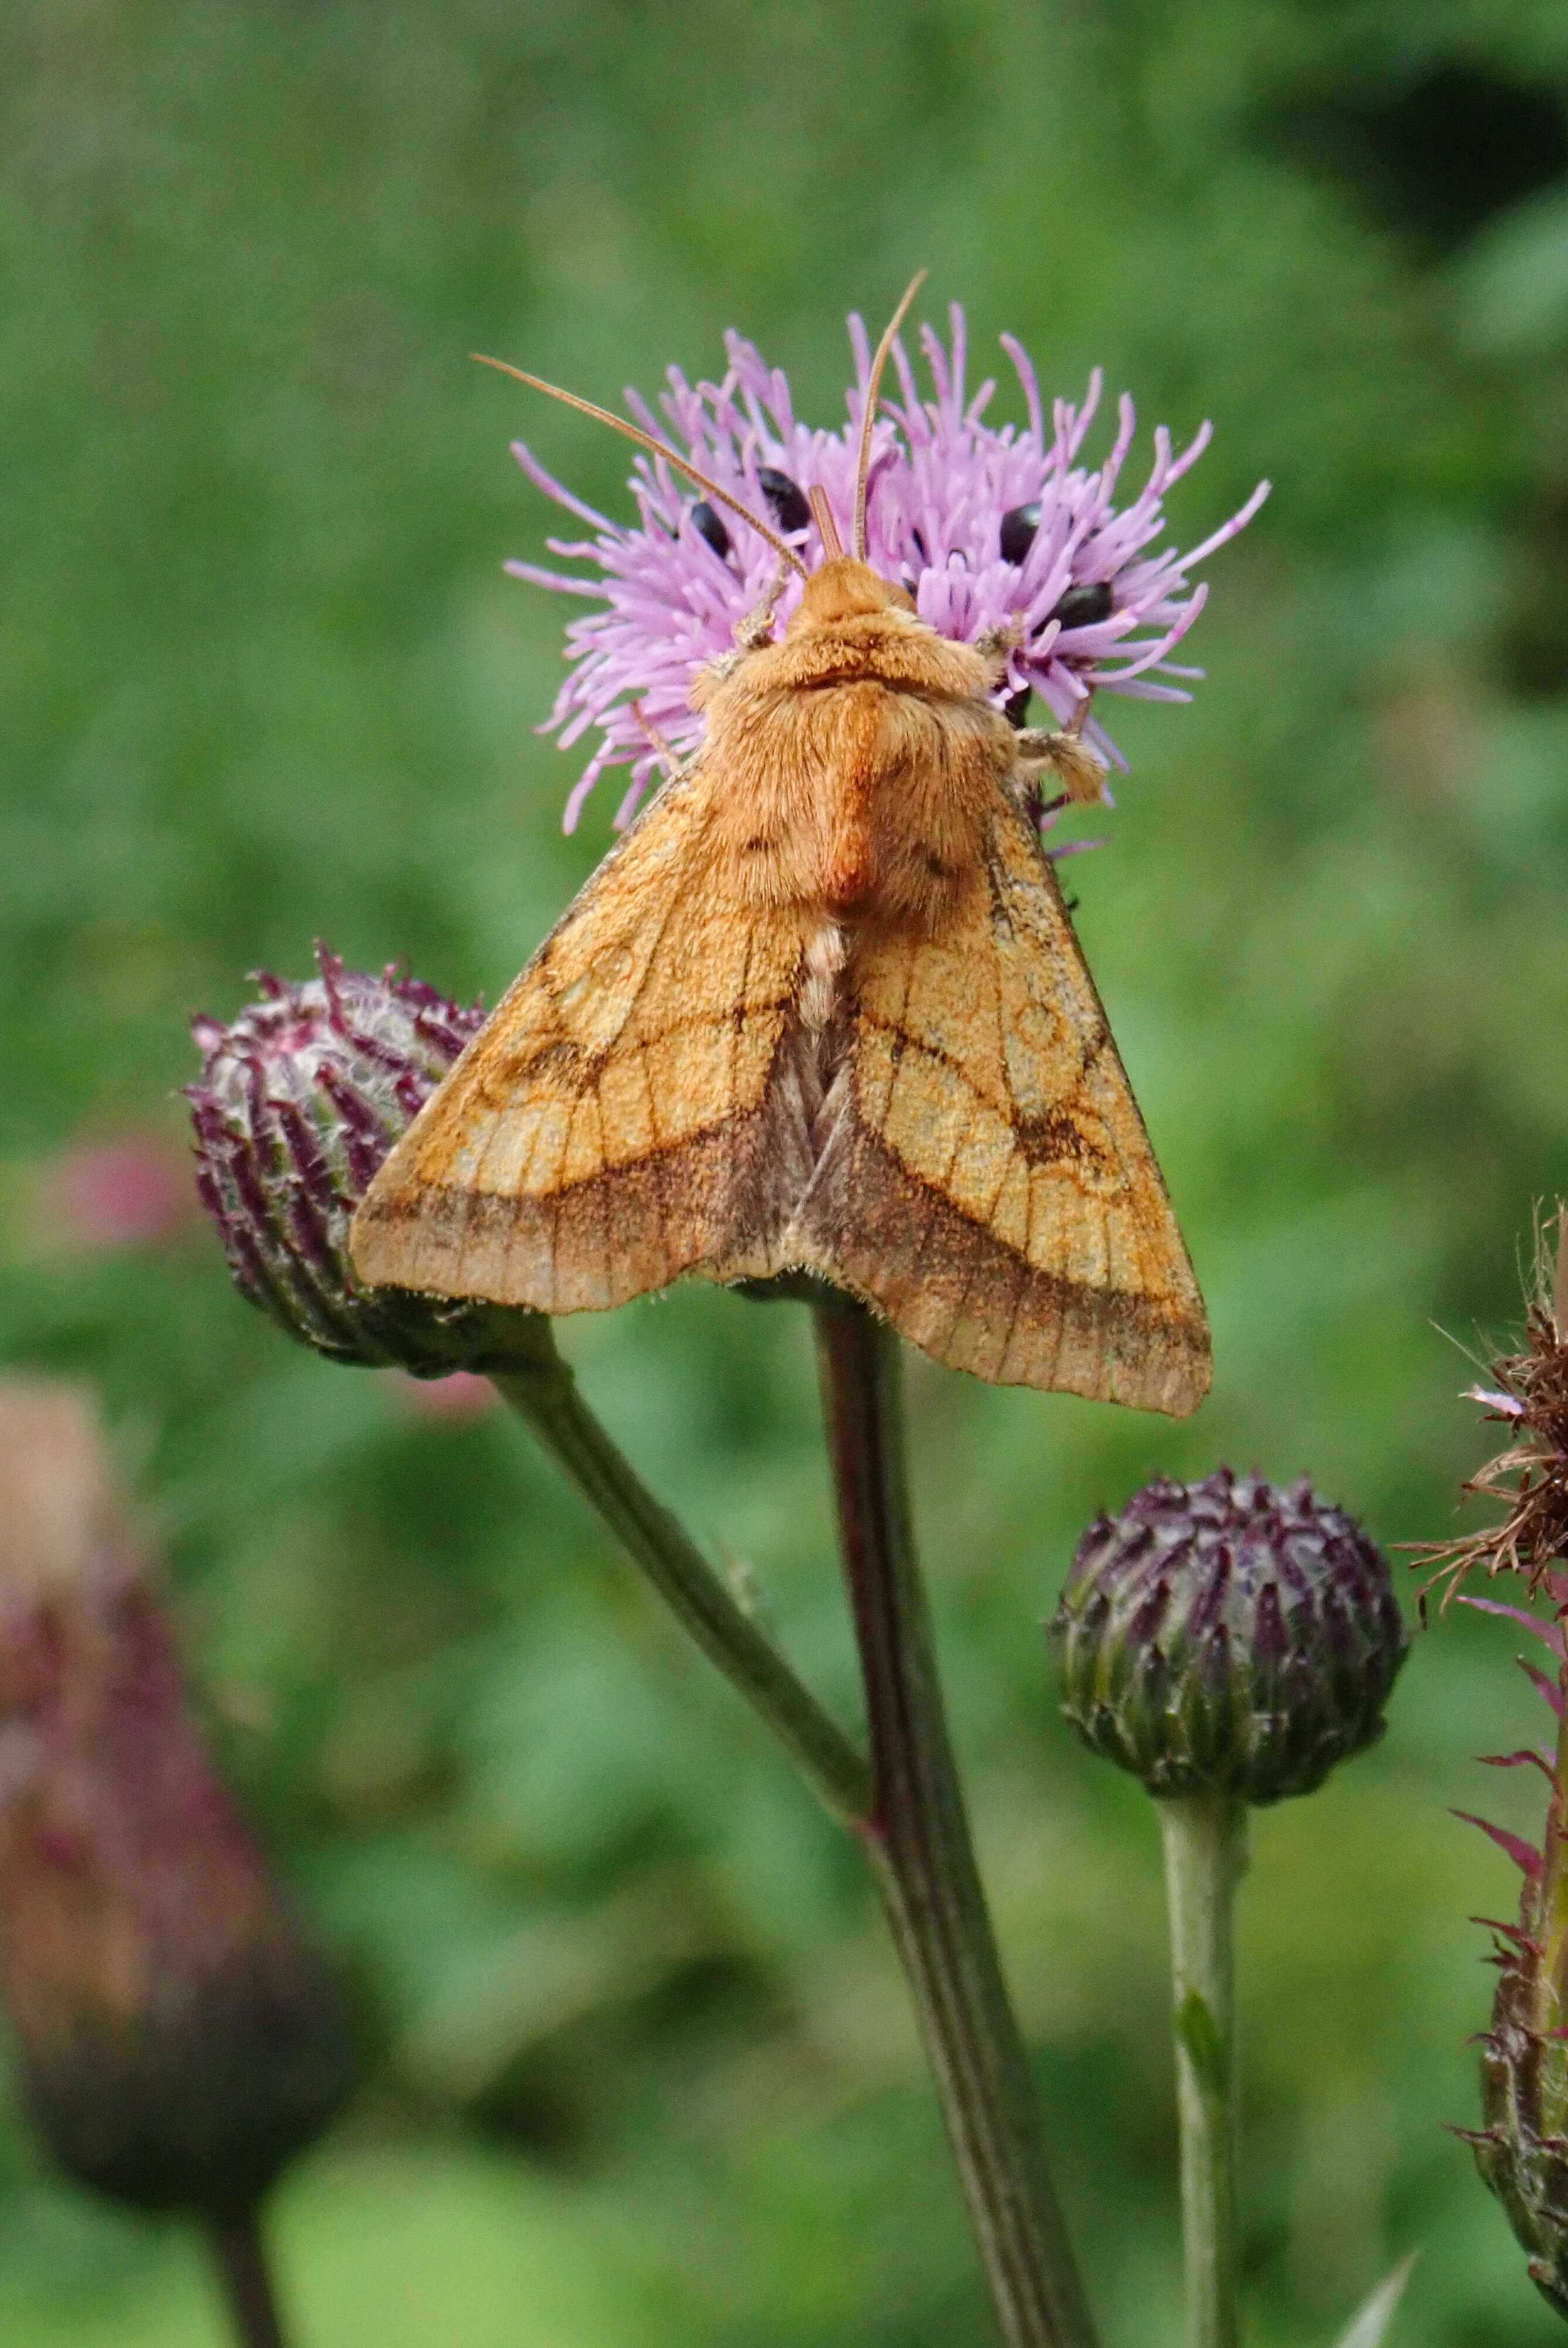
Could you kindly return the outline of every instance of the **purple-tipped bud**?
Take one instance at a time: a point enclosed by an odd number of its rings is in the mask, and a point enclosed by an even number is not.
[[[223,2226],[251,2212],[282,2166],[318,2135],[352,2085],[352,2037],[338,1985],[291,1913],[261,1848],[220,1776],[190,1704],[169,1616],[114,1478],[90,1401],[75,1387],[21,1378],[0,1381],[0,1984],[32,2114],[58,2160],[91,2185],[138,2206],[185,2209]]]
[[[1382,1735],[1384,1705],[1409,1643],[1384,1556],[1351,1517],[1317,1498],[1306,1478],[1286,1490],[1225,1468],[1194,1486],[1161,1478],[1138,1493],[1116,1519],[1102,1515],[1081,1540],[1049,1632],[1064,1680],[1064,1713],[1090,1747],[1135,1773],[1156,1796],[1224,1795],[1259,1805],[1313,1790],[1337,1763]]]
[[[319,978],[295,985],[259,973],[261,996],[227,1026],[205,1017],[192,1022],[203,1068],[190,1087],[200,1194],[218,1230],[237,1287],[292,1335],[337,1361],[370,1365],[395,1365],[422,1376],[497,1366],[528,1354],[537,1316],[524,1312],[364,1287],[353,1270],[347,1240],[353,1214],[386,1155],[483,1023],[483,1008],[460,1009],[391,965],[378,976],[351,972],[318,944]]]

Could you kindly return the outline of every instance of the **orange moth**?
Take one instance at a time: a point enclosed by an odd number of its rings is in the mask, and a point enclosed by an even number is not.
[[[692,1272],[723,1283],[806,1271],[861,1297],[929,1355],[992,1381],[1064,1390],[1184,1416],[1207,1392],[1212,1363],[1205,1312],[1143,1125],[1032,814],[1036,780],[1049,767],[1071,798],[1097,797],[1101,769],[1075,729],[1016,731],[993,701],[1008,647],[942,637],[865,561],[867,471],[881,373],[918,278],[881,340],[864,407],[852,551],[843,552],[825,495],[811,496],[825,559],[807,576],[797,551],[674,451],[569,395],[554,393],[652,448],[770,541],[780,558],[774,594],[737,630],[738,649],[696,679],[705,733],[596,871],[380,1169],[352,1227],[353,1261],[366,1282],[562,1313],[610,1308]],[[791,567],[804,577],[799,606],[775,635],[772,606]]]

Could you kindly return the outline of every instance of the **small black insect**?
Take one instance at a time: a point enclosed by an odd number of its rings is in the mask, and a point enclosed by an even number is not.
[[[716,510],[706,499],[697,501],[691,510],[691,519],[692,525],[703,541],[721,560],[727,560],[732,549],[732,541],[725,524]]]
[[[1028,554],[1038,530],[1041,509],[1038,500],[1010,509],[1003,514],[999,528],[999,549],[1002,560],[1020,566]]]
[[[1091,582],[1069,587],[1047,618],[1057,622],[1063,630],[1094,624],[1109,616],[1114,606],[1113,590],[1108,582]],[[1041,509],[1037,500],[1013,508],[1004,513],[999,527],[999,551],[1003,561],[1020,566],[1025,561],[1038,531]]]
[[[773,468],[762,467],[758,472],[758,482],[780,530],[787,535],[804,529],[811,520],[809,505],[802,489],[791,477]]]
[[[1048,617],[1058,622],[1063,630],[1094,624],[1109,617],[1114,606],[1113,590],[1108,582],[1093,582],[1073,586],[1067,590]]]

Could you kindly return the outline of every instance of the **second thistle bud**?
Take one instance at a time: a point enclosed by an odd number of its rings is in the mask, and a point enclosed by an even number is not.
[[[1049,1633],[1062,1672],[1065,1714],[1091,1748],[1120,1763],[1160,1796],[1225,1795],[1256,1806],[1313,1790],[1337,1763],[1382,1735],[1384,1705],[1409,1643],[1384,1556],[1351,1517],[1318,1498],[1305,1479],[1286,1489],[1224,1468],[1191,1486],[1162,1478],[1137,1494],[1117,1519],[1102,1516],[1081,1540]]]
[[[538,1323],[528,1312],[365,1287],[353,1269],[347,1238],[354,1213],[387,1154],[484,1022],[483,1011],[447,1004],[434,988],[389,968],[378,976],[347,971],[334,955],[318,946],[318,978],[293,985],[262,975],[261,998],[227,1026],[203,1017],[193,1024],[204,1065],[190,1092],[196,1136],[198,1188],[221,1240],[236,1286],[296,1338],[340,1362],[398,1365],[419,1376],[507,1366],[530,1354]]]

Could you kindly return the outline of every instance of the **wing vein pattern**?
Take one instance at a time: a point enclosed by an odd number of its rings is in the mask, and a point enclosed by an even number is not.
[[[1204,1309],[1144,1128],[1051,870],[1031,825],[999,788],[985,851],[936,937],[869,926],[852,935],[836,1011],[820,1036],[800,1016],[808,943],[822,917],[798,906],[758,909],[714,871],[712,783],[699,764],[667,786],[593,878],[386,1161],[354,1223],[354,1262],[365,1279],[559,1312],[614,1305],[694,1270],[720,1281],[811,1269],[855,1291],[935,1357],[994,1381],[1058,1388],[1185,1415],[1207,1389],[1209,1353]]]

